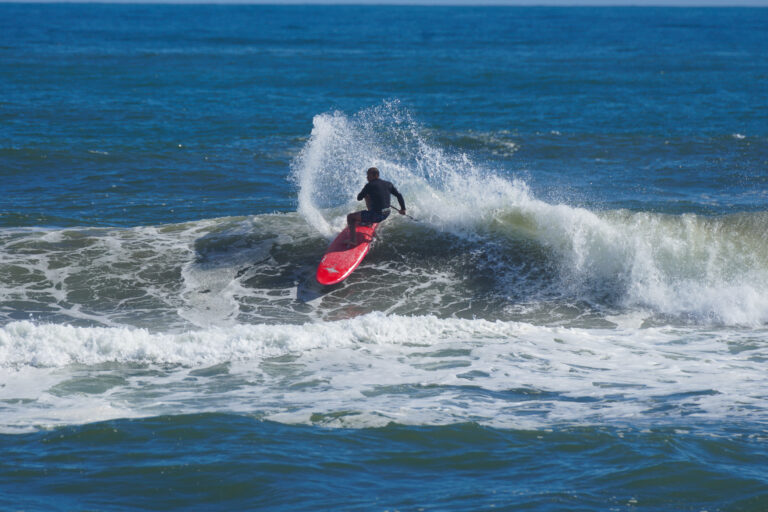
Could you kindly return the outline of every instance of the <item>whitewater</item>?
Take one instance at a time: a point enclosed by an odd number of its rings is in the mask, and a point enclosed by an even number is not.
[[[391,424],[440,425],[468,422],[503,428],[538,429],[569,425],[652,425],[661,422],[687,428],[727,417],[751,423],[768,422],[768,380],[762,367],[768,358],[768,264],[767,213],[759,211],[720,215],[601,209],[539,199],[522,176],[508,175],[474,161],[468,153],[437,143],[407,110],[394,101],[350,115],[337,111],[316,115],[311,133],[291,165],[297,200],[297,211],[133,227],[5,228],[0,231],[0,319],[0,394],[3,432],[18,432],[111,419],[209,412],[240,413],[284,423],[358,428]],[[325,290],[313,281],[314,270],[326,244],[343,226],[366,167],[375,165],[402,190],[414,219],[393,218],[384,224],[366,261],[345,283]]]

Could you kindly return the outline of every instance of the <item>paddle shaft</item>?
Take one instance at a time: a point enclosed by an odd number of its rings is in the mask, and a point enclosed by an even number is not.
[[[407,214],[402,214],[404,215],[410,219],[417,222],[421,222],[419,220],[406,213]],[[389,208],[394,210],[399,211],[398,209],[392,206],[389,207]]]

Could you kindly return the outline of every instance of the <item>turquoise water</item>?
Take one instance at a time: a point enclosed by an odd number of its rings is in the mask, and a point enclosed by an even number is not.
[[[0,4],[0,446],[0,508],[12,510],[623,510],[768,510],[766,458],[768,328],[768,97],[765,93],[768,9],[175,6]],[[321,289],[312,277],[323,251],[344,223],[371,164],[400,188],[413,219],[391,216],[361,267],[341,285]]]

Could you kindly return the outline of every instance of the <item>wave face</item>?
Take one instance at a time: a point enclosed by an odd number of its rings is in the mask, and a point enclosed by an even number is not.
[[[256,323],[290,323],[347,318],[373,311],[530,322],[539,325],[608,327],[627,320],[646,325],[762,326],[768,321],[768,268],[764,212],[714,217],[621,211],[596,212],[536,200],[521,181],[504,183],[506,198],[493,206],[470,208],[456,219],[426,210],[415,200],[409,209],[420,222],[392,216],[380,229],[378,239],[362,267],[340,287],[323,290],[313,286],[315,265],[329,240],[298,214],[277,214],[207,220],[185,224],[118,229],[8,230],[0,231],[0,271],[3,275],[1,318],[6,322],[15,320],[171,330]],[[340,228],[351,205],[317,211],[315,219]],[[407,182],[403,187],[407,200],[414,196]]]
[[[291,178],[298,194],[298,211],[133,227],[7,228],[0,230],[0,395],[5,410],[0,428],[11,431],[112,418],[195,412],[243,412],[278,421],[355,427],[392,423],[445,424],[468,421],[513,428],[545,428],[553,425],[675,422],[733,417],[756,423],[768,420],[766,397],[753,389],[765,389],[765,337],[768,320],[768,211],[713,216],[581,207],[537,196],[523,173],[517,176],[441,143],[395,101],[350,116],[337,112],[315,116],[312,133],[292,163]],[[404,193],[412,219],[393,214],[382,226],[365,263],[341,285],[324,289],[314,283],[315,268],[329,240],[344,226],[346,213],[361,207],[353,199],[363,184],[365,168],[374,165]]]
[[[646,311],[661,321],[713,322],[729,325],[762,325],[768,321],[768,213],[761,212],[713,217],[690,214],[675,215],[622,210],[598,211],[537,200],[525,181],[473,162],[467,154],[451,152],[430,141],[428,134],[395,102],[348,117],[340,112],[316,116],[310,140],[294,163],[293,176],[299,190],[299,213],[323,236],[329,237],[343,227],[345,212],[360,208],[350,201],[362,185],[365,168],[374,164],[405,193],[410,211],[419,223],[390,221],[387,227],[399,233],[385,244],[396,249],[409,276],[440,265],[441,275],[454,279],[467,275],[457,294],[464,296],[472,281],[490,283],[480,295],[506,304],[535,303],[552,300],[586,303],[599,310]]]
[[[12,228],[0,230],[0,319],[110,326],[132,326],[167,331],[258,323],[296,323],[347,318],[373,311],[586,327],[609,327],[628,320],[637,325],[763,326],[768,320],[768,211],[715,216],[590,209],[538,199],[524,179],[473,161],[467,154],[442,147],[396,101],[349,116],[339,113],[316,115],[311,136],[292,165],[292,178],[298,190],[298,212],[220,218],[177,224],[118,228],[39,229]],[[314,269],[327,242],[344,226],[346,213],[361,208],[353,199],[362,186],[365,169],[374,164],[403,191],[413,220],[395,214],[380,228],[377,242],[361,268],[341,287],[319,291],[313,284]]]

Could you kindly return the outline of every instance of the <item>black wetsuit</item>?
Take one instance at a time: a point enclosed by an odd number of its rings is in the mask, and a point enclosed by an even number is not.
[[[369,211],[368,215],[363,215],[363,222],[379,222],[385,218],[389,214],[390,202],[390,195],[394,195],[397,199],[401,210],[405,209],[405,203],[402,194],[397,190],[393,184],[387,181],[377,178],[367,183],[357,197],[358,201],[370,196],[370,206]]]

